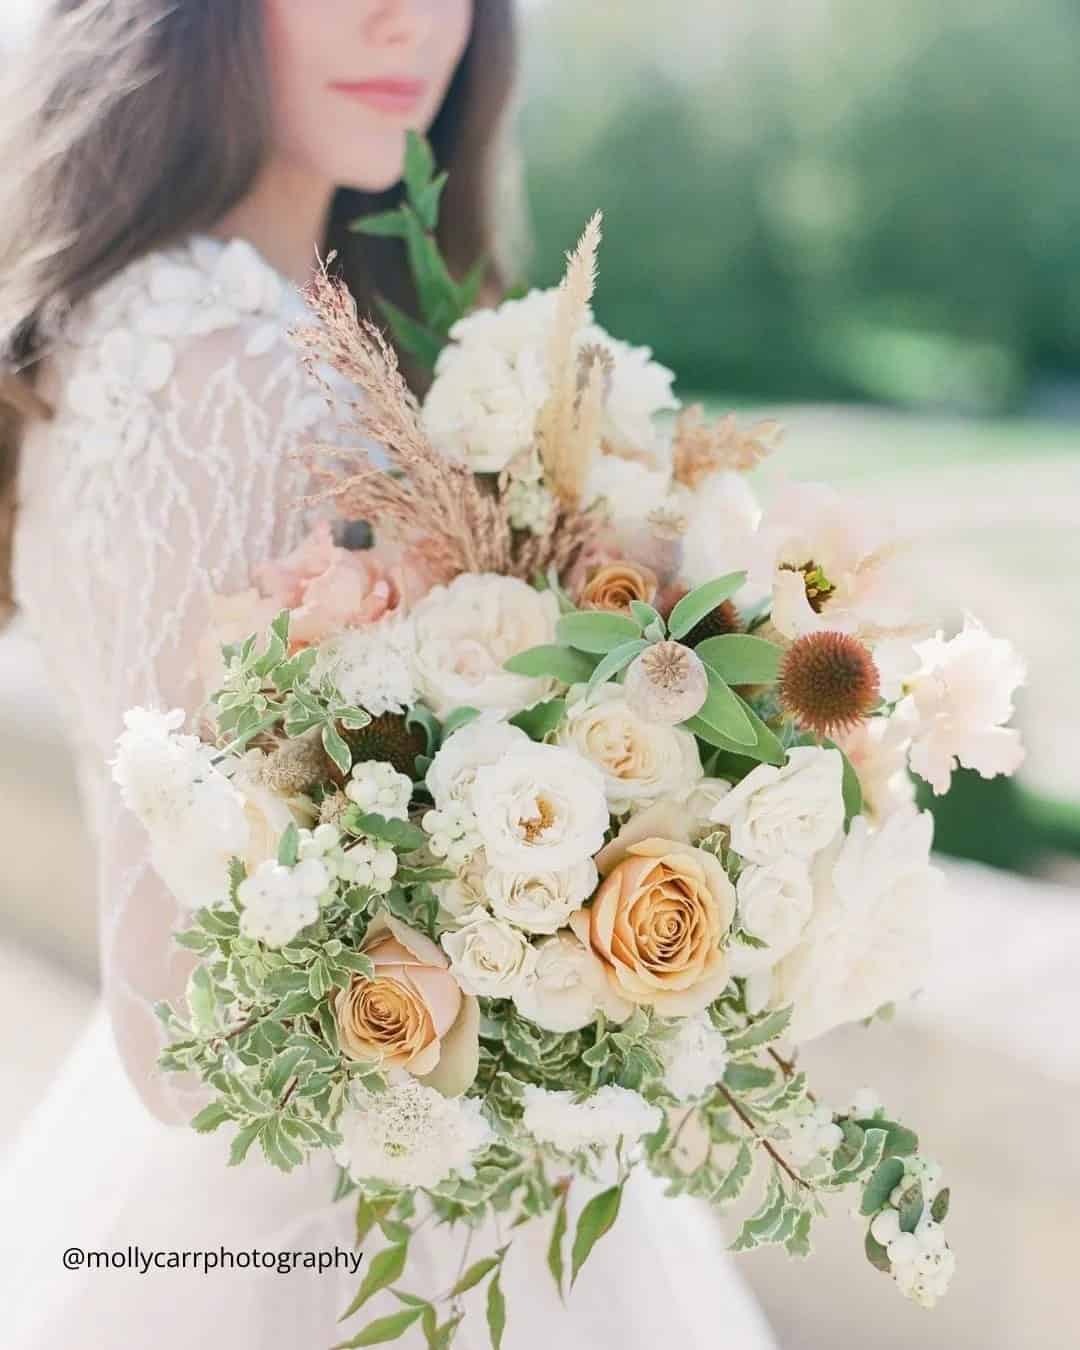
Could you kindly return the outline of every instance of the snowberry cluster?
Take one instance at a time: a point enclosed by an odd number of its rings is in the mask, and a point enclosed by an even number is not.
[[[287,945],[302,929],[318,920],[319,899],[331,884],[331,871],[319,857],[303,857],[293,866],[286,866],[272,859],[262,862],[254,873],[243,880],[237,890],[237,897],[243,907],[239,922],[240,930],[244,936],[261,941],[272,948]]]
[[[408,776],[399,772],[389,762],[369,760],[356,763],[352,767],[350,779],[345,788],[346,796],[363,811],[376,813],[386,818],[407,819],[412,792],[412,782]]]
[[[783,1124],[787,1134],[786,1151],[792,1162],[801,1167],[821,1158],[831,1155],[843,1141],[843,1132],[833,1119],[833,1114],[830,1107],[802,1099],[784,1119]]]
[[[955,1255],[948,1246],[942,1224],[934,1220],[931,1213],[931,1199],[940,1189],[941,1169],[938,1164],[919,1155],[904,1159],[905,1175],[891,1195],[889,1205],[877,1214],[870,1226],[871,1236],[886,1250],[897,1286],[905,1296],[929,1309],[946,1293],[955,1268]],[[912,1232],[903,1232],[898,1205],[903,1195],[915,1182],[920,1182],[926,1201],[921,1217]]]
[[[449,865],[456,867],[464,866],[480,847],[482,842],[475,814],[466,804],[456,800],[450,800],[442,808],[429,810],[422,819],[422,827],[429,835],[429,849],[434,856],[446,860]]]

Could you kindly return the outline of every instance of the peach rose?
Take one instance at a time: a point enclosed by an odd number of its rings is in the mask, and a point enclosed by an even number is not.
[[[427,586],[404,556],[381,549],[349,550],[334,544],[328,521],[319,521],[306,539],[285,558],[265,563],[255,571],[255,581],[262,597],[273,602],[276,610],[291,609],[290,635],[295,643],[309,645],[347,629],[375,623],[407,600],[417,599]]]
[[[401,1068],[447,1096],[461,1095],[473,1081],[477,1072],[479,1011],[476,999],[465,996],[449,971],[447,958],[431,940],[390,916],[381,913],[370,926],[363,949],[375,968],[372,980],[358,974],[335,997],[335,1014],[342,1053],[352,1060],[378,1060],[385,1068]]]
[[[616,561],[603,566],[593,574],[583,589],[580,602],[582,608],[623,613],[629,613],[631,600],[636,600],[651,604],[656,597],[658,584],[655,574],[647,567],[627,561]]]
[[[677,840],[652,837],[628,844],[625,857],[614,864],[599,888],[591,908],[576,911],[569,921],[573,931],[600,962],[615,993],[632,1002],[652,1006],[661,1016],[689,1016],[702,1010],[724,990],[729,976],[727,956],[720,945],[729,929],[735,910],[735,892],[722,866],[713,855]]]

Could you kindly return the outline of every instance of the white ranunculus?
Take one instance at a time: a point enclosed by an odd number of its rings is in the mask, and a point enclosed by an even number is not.
[[[512,872],[565,871],[595,855],[602,846],[609,821],[603,777],[594,766],[569,749],[531,742],[507,753],[497,763],[478,768],[471,800],[488,860],[495,869]]]
[[[451,802],[469,802],[477,771],[480,767],[495,763],[510,751],[531,742],[521,728],[487,718],[479,718],[452,733],[436,753],[426,775],[426,784],[438,808],[443,809]]]
[[[549,679],[513,675],[502,668],[509,658],[532,647],[554,642],[559,603],[552,591],[539,592],[520,579],[492,574],[469,573],[458,576],[447,586],[434,588],[415,607],[412,618],[416,641],[415,658],[418,685],[423,699],[440,718],[459,707],[469,707],[508,716],[544,698],[553,685]]]
[[[537,944],[535,964],[528,978],[515,993],[514,1002],[518,1012],[544,1030],[561,1033],[579,1030],[593,1023],[601,1011],[610,1022],[625,1022],[633,1006],[615,995],[603,969],[593,954],[569,931],[563,930]]]
[[[841,828],[844,817],[842,790],[843,760],[838,750],[797,746],[789,751],[788,761],[784,766],[758,765],[718,803],[712,814],[713,822],[730,826],[733,848],[746,860],[758,863],[770,863],[789,853],[806,859],[826,846]]]
[[[878,831],[872,831],[866,817],[856,816],[847,835],[819,857],[814,866],[814,912],[797,947],[774,969],[770,999],[775,1007],[793,1003],[795,1012],[788,1034],[795,1043],[810,1040],[834,1027],[869,1017],[884,1005],[911,995],[921,984],[930,952],[930,908],[943,876],[928,862],[934,826],[931,815],[908,806],[894,813]]]
[[[597,688],[589,699],[581,699],[570,705],[558,735],[558,743],[571,748],[595,765],[603,775],[609,808],[616,815],[664,798],[684,795],[703,775],[695,737],[680,727],[647,721],[630,710],[621,685],[609,684]]]
[[[469,922],[456,931],[444,933],[441,942],[450,959],[451,973],[465,993],[481,997],[510,998],[530,973],[535,957],[526,937],[517,929],[497,918],[483,916]]]
[[[763,865],[747,864],[740,874],[736,884],[740,924],[750,935],[768,944],[761,949],[734,941],[729,952],[732,973],[741,977],[773,966],[796,945],[812,912],[813,894],[809,870],[806,860],[791,855]]]
[[[493,913],[527,932],[535,934],[552,934],[565,925],[571,913],[582,906],[598,885],[598,874],[595,862],[590,858],[565,871],[536,873],[508,873],[493,869],[487,872],[486,889]]]

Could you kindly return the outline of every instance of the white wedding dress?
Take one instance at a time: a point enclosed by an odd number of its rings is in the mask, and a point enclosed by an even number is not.
[[[3,1344],[15,1350],[228,1347],[232,1350],[320,1350],[357,1333],[368,1317],[400,1307],[386,1294],[342,1326],[336,1323],[361,1278],[344,1272],[64,1270],[60,1256],[70,1246],[92,1251],[328,1251],[351,1247],[351,1205],[331,1203],[333,1168],[327,1161],[284,1178],[253,1156],[241,1168],[224,1168],[225,1138],[179,1129],[198,1105],[154,1069],[160,1039],[152,1005],[183,990],[187,961],[170,941],[175,905],[152,871],[140,825],[123,811],[105,768],[125,709],[135,704],[194,707],[200,695],[193,657],[206,626],[210,596],[244,589],[253,566],[292,547],[303,522],[294,507],[308,483],[295,451],[332,432],[324,398],[312,387],[286,336],[304,310],[298,294],[245,243],[195,238],[129,266],[69,315],[42,380],[57,416],[29,430],[22,455],[16,558],[17,595],[45,653],[77,752],[84,799],[98,845],[104,1006],[28,1127],[3,1177]],[[629,1186],[622,1222],[597,1248],[564,1309],[544,1266],[548,1222],[520,1230],[508,1263],[506,1350],[618,1350],[669,1345],[765,1350],[773,1343],[760,1313],[729,1263],[715,1216],[691,1201],[662,1201],[659,1187],[644,1177]],[[428,1226],[418,1237],[401,1288],[445,1291],[458,1269],[462,1236]],[[461,1350],[478,1350],[488,1342],[482,1307],[458,1333]],[[495,1236],[483,1233],[472,1244],[473,1259],[494,1249]],[[399,1344],[421,1344],[418,1327]]]

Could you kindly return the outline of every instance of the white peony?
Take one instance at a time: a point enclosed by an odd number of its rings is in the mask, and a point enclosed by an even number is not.
[[[789,853],[806,859],[826,846],[841,828],[844,817],[842,790],[843,760],[838,750],[796,746],[790,750],[785,766],[759,765],[719,801],[712,814],[713,822],[730,826],[732,846],[743,858],[758,863],[770,863]]]
[[[573,749],[597,767],[603,776],[609,809],[619,815],[663,798],[684,795],[703,775],[695,737],[683,728],[644,720],[631,709],[619,684],[600,685],[588,699],[581,699],[570,705],[557,737],[558,743]]]
[[[539,1142],[549,1144],[564,1153],[574,1153],[589,1147],[612,1148],[621,1141],[626,1145],[636,1143],[642,1136],[658,1129],[664,1114],[634,1091],[613,1085],[602,1087],[580,1102],[571,1091],[551,1091],[528,1083],[524,1089],[523,1127]]]
[[[316,682],[329,677],[345,700],[377,717],[388,713],[403,714],[418,700],[414,654],[415,636],[411,622],[395,613],[371,625],[349,629],[319,644],[313,675]]]
[[[572,933],[564,930],[540,942],[535,949],[536,959],[528,978],[513,995],[518,1012],[544,1030],[561,1033],[576,1031],[592,1024],[601,1011],[610,1022],[624,1022],[632,1010],[632,1005],[616,996],[600,964],[593,955]]]
[[[433,444],[444,454],[467,464],[476,472],[498,472],[534,445],[536,419],[549,394],[548,349],[556,312],[557,291],[536,291],[493,309],[480,311],[458,322],[451,331],[452,342],[440,354],[433,383],[423,403],[423,422]],[[603,433],[620,443],[648,453],[655,447],[656,434],[652,421],[658,412],[679,406],[671,394],[672,373],[652,361],[650,351],[619,342],[593,323],[586,323],[576,336],[575,346],[602,345],[612,360],[607,379]]]
[[[332,882],[326,863],[315,857],[307,857],[291,868],[268,859],[241,882],[237,890],[237,897],[242,907],[239,923],[240,932],[246,937],[276,948],[287,945],[305,928],[317,921],[319,913],[319,899]]]
[[[485,915],[469,921],[462,928],[442,934],[442,945],[450,959],[450,969],[464,993],[481,997],[510,998],[529,975],[535,957],[526,937],[517,929],[499,919]]]
[[[252,835],[243,795],[213,763],[215,752],[195,736],[179,733],[185,717],[182,709],[164,713],[135,707],[124,715],[125,730],[119,737],[111,771],[126,803],[149,832],[152,865],[179,903],[193,909],[224,899],[228,891],[228,863],[231,858],[245,856]]]
[[[486,889],[493,913],[527,932],[535,934],[552,934],[565,925],[572,913],[583,905],[597,887],[599,877],[595,863],[590,858],[562,872],[508,873],[491,868],[486,875]]]
[[[489,863],[495,869],[512,872],[566,871],[596,854],[602,846],[609,821],[603,777],[593,765],[568,749],[530,742],[504,755],[498,763],[478,768],[471,800]]]
[[[1026,681],[1026,666],[1008,640],[993,638],[971,615],[966,616],[962,632],[947,642],[941,634],[915,646],[922,666],[905,684],[906,694],[895,715],[911,734],[910,767],[930,784],[936,795],[947,791],[957,764],[977,771],[983,778],[1013,774],[1024,760],[1024,751],[1018,730],[1003,726],[1013,714],[1013,694]]]
[[[729,951],[732,974],[744,976],[773,966],[797,944],[813,910],[813,893],[809,869],[805,860],[791,855],[767,864],[747,864],[735,882],[741,928],[768,945],[762,948],[734,942]]]
[[[657,1049],[664,1067],[664,1082],[677,1099],[684,1102],[699,1099],[722,1079],[728,1060],[725,1037],[712,1024],[707,1013],[703,1012],[679,1021],[674,1036],[658,1043]]]
[[[426,785],[439,809],[444,809],[455,802],[469,803],[478,768],[497,763],[506,753],[531,743],[527,734],[517,727],[485,717],[468,723],[452,733],[436,753],[426,775]]]
[[[471,707],[504,715],[512,714],[544,698],[553,686],[549,679],[514,675],[502,669],[506,660],[529,648],[554,642],[559,603],[552,591],[539,592],[518,578],[483,573],[458,575],[448,586],[434,588],[415,607],[412,617],[416,639],[415,660],[419,690],[424,700],[440,718],[459,707]]]
[[[357,1183],[374,1180],[401,1187],[434,1187],[453,1174],[467,1178],[474,1174],[474,1155],[494,1140],[494,1133],[483,1115],[480,1102],[463,1096],[448,1097],[403,1073],[382,1092],[370,1092],[356,1085],[339,1122],[342,1143],[335,1151],[335,1159]]]
[[[852,821],[849,834],[818,858],[813,868],[814,912],[798,945],[774,970],[771,997],[774,1007],[794,1003],[795,1013],[788,1033],[796,1043],[809,1040],[839,1025],[869,1017],[886,1004],[909,996],[922,982],[930,948],[929,910],[943,875],[928,862],[934,825],[931,815],[911,807],[896,811],[877,832],[862,815]]]

